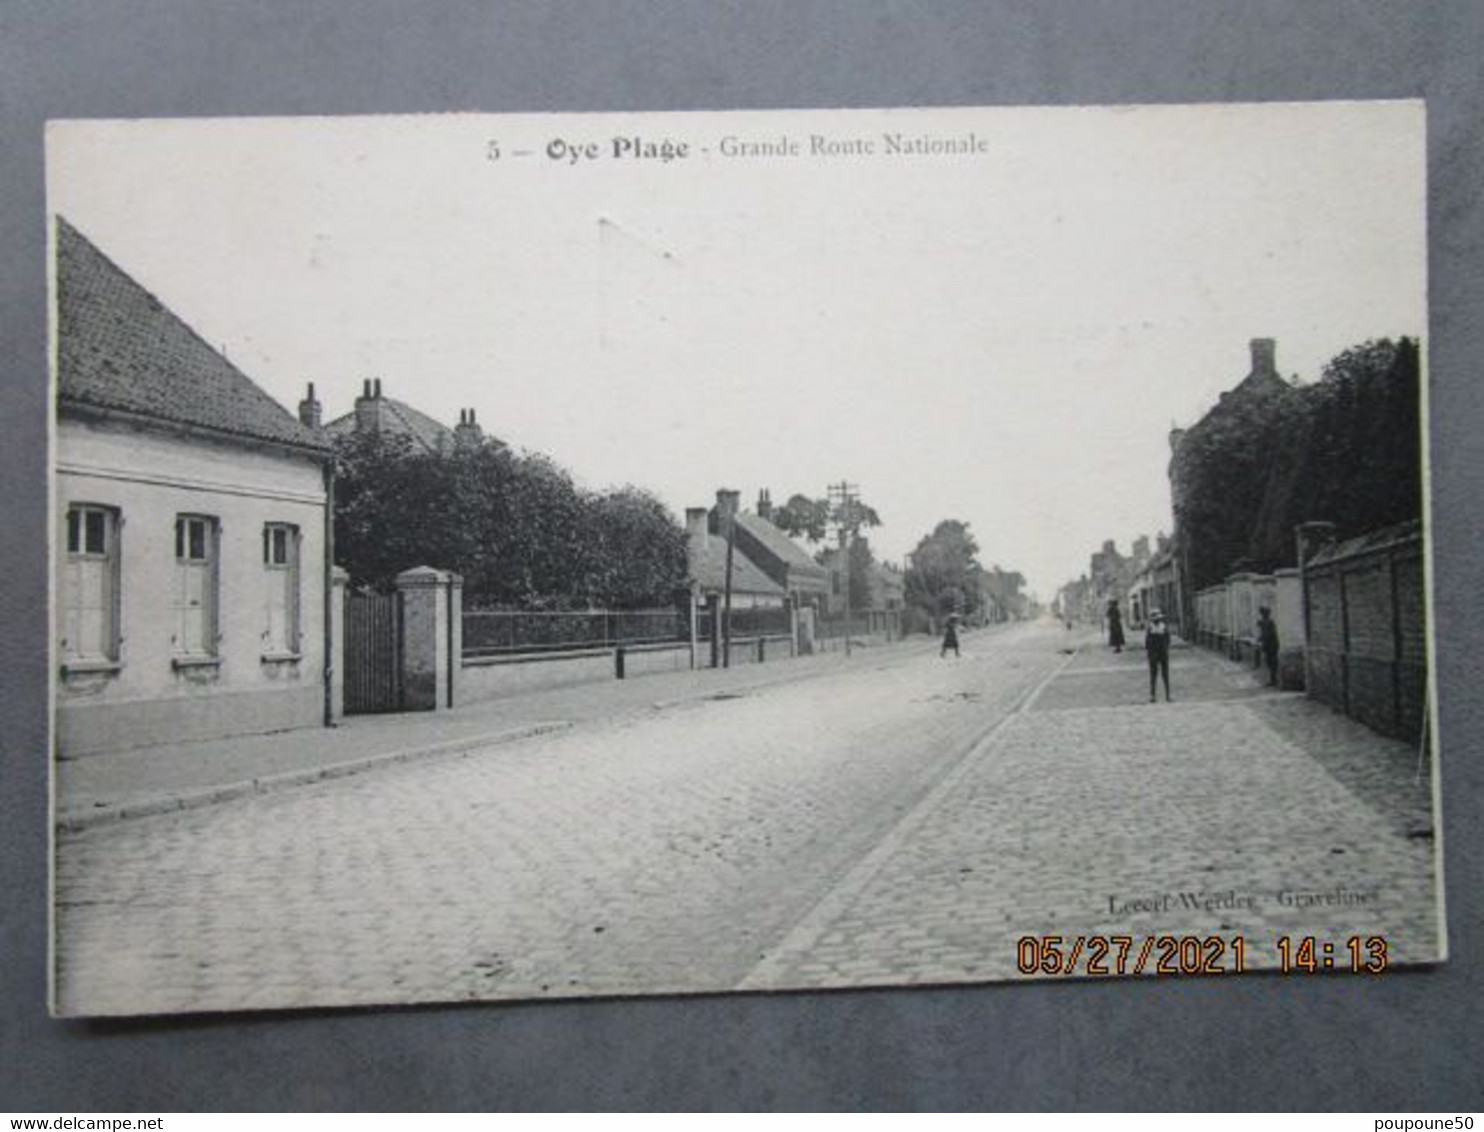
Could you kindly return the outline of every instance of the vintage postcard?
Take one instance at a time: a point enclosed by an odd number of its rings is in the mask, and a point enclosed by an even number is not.
[[[71,1016],[1126,977],[1377,976],[1445,959],[1427,571],[1425,111],[1420,102],[52,122],[46,135],[53,344],[53,1010]]]

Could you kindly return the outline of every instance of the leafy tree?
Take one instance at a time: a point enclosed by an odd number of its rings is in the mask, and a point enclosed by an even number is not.
[[[814,499],[801,494],[795,494],[783,505],[772,510],[772,522],[791,536],[804,538],[811,543],[823,542],[828,536],[831,527],[846,526],[855,531],[865,527],[876,527],[881,525],[879,514],[868,505],[858,500],[834,504],[827,498]]]
[[[656,499],[634,487],[594,495],[580,491],[565,470],[545,456],[515,453],[500,445],[481,444],[442,455],[416,449],[406,437],[373,433],[345,436],[336,442],[335,532],[337,561],[348,569],[355,584],[387,588],[402,570],[422,564],[453,570],[464,576],[466,601],[473,605],[554,608],[668,603],[686,582],[685,532]]]
[[[673,601],[677,592],[686,586],[688,567],[686,534],[664,505],[649,492],[630,486],[586,499],[590,517],[587,527],[592,536],[588,588],[593,604],[622,608],[663,605]]]
[[[1382,339],[1348,349],[1328,363],[1319,382],[1299,389],[1299,408],[1274,431],[1272,463],[1265,478],[1262,501],[1251,530],[1246,556],[1260,570],[1294,563],[1296,525],[1313,519],[1333,522],[1342,539],[1422,515],[1422,470],[1419,357],[1416,343],[1407,338],[1395,343]]]
[[[905,575],[906,601],[933,618],[955,612],[970,616],[980,608],[979,582],[982,570],[977,558],[979,547],[966,522],[955,520],[943,520],[937,524],[932,533],[920,540],[911,556],[911,563]]]
[[[1218,582],[1239,568],[1267,571],[1294,563],[1296,525],[1311,520],[1332,521],[1343,538],[1421,516],[1420,375],[1416,342],[1381,339],[1354,346],[1328,362],[1319,382],[1280,390],[1261,397],[1244,397],[1236,390],[1184,438],[1175,457],[1177,520],[1192,592]]]
[[[848,591],[851,610],[858,611],[873,608],[873,576],[876,560],[867,538],[855,537],[850,544],[848,567]],[[837,548],[822,550],[815,559],[833,570],[837,567],[840,553]]]
[[[801,537],[812,543],[822,542],[827,536],[830,517],[830,508],[827,500],[815,500],[801,494],[794,494],[785,505],[774,508],[771,516],[773,523],[792,537]]]
[[[451,466],[416,450],[408,437],[373,433],[345,436],[336,443],[337,469],[335,485],[335,556],[349,570],[353,584],[387,588],[400,571],[422,564],[449,566],[467,560],[473,544],[472,534],[453,519],[457,510]]]

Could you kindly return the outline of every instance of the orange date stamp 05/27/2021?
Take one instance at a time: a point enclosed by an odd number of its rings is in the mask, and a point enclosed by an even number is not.
[[[1389,968],[1390,949],[1385,937],[1352,935],[1334,941],[1314,936],[1277,936],[1266,949],[1258,942],[1241,935],[1109,934],[1105,935],[1029,935],[1020,937],[1016,946],[1017,970],[1024,976],[1115,977],[1129,975],[1184,976],[1237,974],[1254,970],[1274,970],[1287,975],[1338,973],[1380,975]]]

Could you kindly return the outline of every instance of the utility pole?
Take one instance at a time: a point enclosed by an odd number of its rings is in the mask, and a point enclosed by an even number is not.
[[[722,668],[729,668],[730,653],[731,607],[733,576],[735,518],[738,504],[738,493],[727,491],[719,496],[724,503],[726,533],[726,548],[724,594],[722,620]]]
[[[839,483],[828,485],[828,496],[836,515],[839,528],[838,533],[844,578],[843,592],[845,619],[845,650],[848,658],[852,655],[851,632],[851,619],[852,611],[850,589],[851,567],[851,551],[855,529],[859,521],[857,506],[859,499],[859,486],[843,480]]]

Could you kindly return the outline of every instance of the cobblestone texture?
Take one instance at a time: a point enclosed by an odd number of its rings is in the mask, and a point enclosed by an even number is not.
[[[1419,836],[1411,769],[1386,740],[1292,697],[1276,699],[1194,654],[1178,654],[1183,686],[1234,690],[1212,702],[1097,707],[1119,680],[1142,680],[1142,659],[1062,654],[1063,631],[1031,626],[966,637],[962,661],[918,649],[878,654],[729,699],[682,702],[669,710],[587,723],[568,732],[190,811],[129,820],[58,836],[56,994],[62,1013],[112,1014],[918,982],[1014,977],[1014,939],[1029,932],[1164,931],[1389,935],[1398,959],[1434,957],[1432,841]],[[1111,916],[1108,899],[1198,890],[1335,889],[1377,891],[1368,908],[1286,910],[1269,901],[1249,915]],[[1095,698],[1082,707],[1070,687]]]

